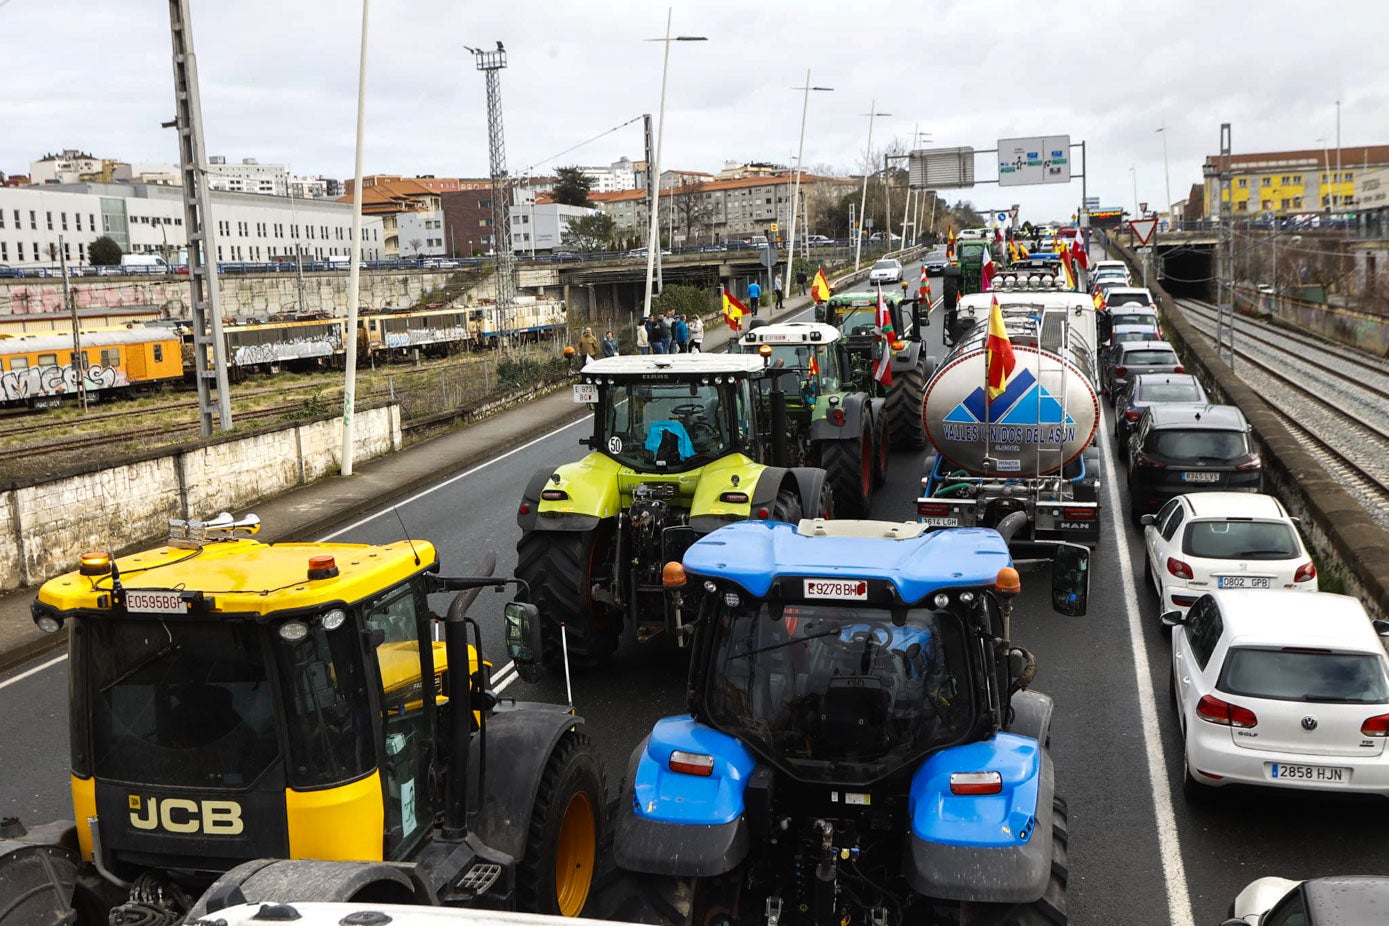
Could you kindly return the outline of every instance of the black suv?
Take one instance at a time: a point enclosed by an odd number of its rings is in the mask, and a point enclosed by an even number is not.
[[[1249,426],[1241,411],[1233,406],[1192,403],[1163,403],[1148,406],[1129,441],[1128,480],[1131,520],[1137,527],[1143,514],[1153,513],[1174,496],[1196,491],[1214,490],[1259,493],[1262,489],[1262,462],[1252,443]]]

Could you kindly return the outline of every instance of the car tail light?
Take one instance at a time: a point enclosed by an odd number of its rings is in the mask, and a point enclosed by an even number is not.
[[[1362,725],[1361,730],[1362,735],[1369,737],[1384,737],[1389,736],[1389,714],[1381,714],[1366,719]]]
[[[918,502],[918,515],[924,517],[946,517],[949,513],[949,506],[944,504]]]
[[[1167,571],[1174,576],[1190,580],[1194,579],[1194,574],[1189,564],[1173,557],[1168,557],[1166,565]]]
[[[750,501],[748,494],[744,492],[724,492],[718,498],[722,502],[733,504],[746,504]]]
[[[1181,374],[1185,373],[1184,365],[1177,365],[1173,372],[1177,374]]]
[[[1251,728],[1257,725],[1257,717],[1250,709],[1231,704],[1211,695],[1206,695],[1201,698],[1197,705],[1197,714],[1200,719],[1210,723],[1240,728]]]
[[[1236,464],[1235,469],[1238,471],[1253,471],[1261,469],[1261,458],[1255,454],[1252,458],[1242,463]]]
[[[1130,422],[1136,422],[1140,420],[1141,416],[1141,412],[1133,409],[1129,409],[1125,411],[1125,419]]]
[[[712,755],[694,753],[676,750],[671,753],[668,765],[671,771],[694,776],[707,777],[712,775],[714,760]]]
[[[1294,579],[1295,583],[1311,580],[1317,578],[1317,571],[1315,565],[1311,560],[1300,565],[1295,572]]]
[[[567,500],[569,497],[565,490],[553,489],[542,490],[540,494],[541,499],[549,501]]]
[[[1067,507],[1062,509],[1062,516],[1065,520],[1072,521],[1087,521],[1094,520],[1096,516],[1096,509],[1085,507]]]
[[[846,419],[844,411],[840,408],[834,408],[829,411],[828,417],[831,423],[837,426],[844,426]]]
[[[1161,470],[1167,468],[1166,464],[1143,452],[1138,452],[1134,457],[1135,466],[1139,468],[1148,468]]]
[[[1121,377],[1127,376],[1128,372],[1126,366],[1116,366],[1114,372],[1115,375]]]
[[[962,772],[952,773],[950,777],[950,787],[952,794],[969,796],[999,794],[1002,790],[1001,774],[995,770],[985,772]]]

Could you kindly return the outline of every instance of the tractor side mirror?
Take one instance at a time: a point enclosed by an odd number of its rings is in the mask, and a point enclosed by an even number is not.
[[[539,681],[541,674],[540,655],[542,651],[541,629],[538,609],[534,604],[512,601],[504,607],[506,643],[508,654],[516,666],[517,673],[524,682],[533,683]]]
[[[929,316],[931,308],[929,301],[924,302],[918,301],[913,308],[913,317],[915,329],[919,332],[922,329],[929,327]]]
[[[1089,583],[1089,565],[1090,551],[1088,547],[1077,544],[1064,543],[1057,545],[1053,560],[1052,583],[1052,599],[1053,609],[1061,614],[1069,616],[1084,616],[1087,610]]]

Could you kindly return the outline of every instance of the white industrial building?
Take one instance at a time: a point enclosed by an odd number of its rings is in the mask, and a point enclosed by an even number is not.
[[[443,257],[446,253],[444,234],[444,216],[441,210],[414,212],[402,212],[394,214],[399,256],[403,258],[432,257]]]
[[[78,182],[83,174],[101,173],[103,163],[101,159],[75,149],[66,149],[58,154],[47,154],[44,158],[30,163],[30,183],[34,184],[73,183]]]
[[[170,263],[181,263],[185,250],[183,190],[179,187],[150,184],[73,184],[0,188],[0,263],[16,267],[54,264],[61,236],[67,260],[82,264],[87,263],[87,248],[95,238],[107,234],[127,253],[161,255]],[[326,200],[299,200],[286,197],[216,192],[212,193],[218,262],[268,262],[296,255],[296,249],[308,260],[350,255],[352,204]],[[363,217],[362,259],[381,260],[383,246],[381,218]]]
[[[599,213],[600,209],[567,205],[552,202],[538,204],[533,190],[518,189],[510,212],[512,245],[514,253],[549,252],[561,247],[563,236],[570,222],[578,218]]]

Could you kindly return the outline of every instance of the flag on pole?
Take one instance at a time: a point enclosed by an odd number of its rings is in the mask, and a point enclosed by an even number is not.
[[[1071,245],[1070,256],[1079,263],[1081,268],[1088,269],[1088,250],[1084,244],[1084,229],[1077,228],[1075,237]]]
[[[948,234],[946,246],[946,256],[949,261],[955,259],[955,245],[956,239],[952,226],[948,230]]]
[[[893,383],[891,370],[892,342],[895,337],[895,329],[884,296],[880,289],[878,297],[876,323],[881,339],[881,354],[873,377],[887,389],[891,388]]]
[[[989,400],[997,397],[1005,391],[1007,381],[1015,366],[1016,362],[1007,332],[998,300],[996,296],[992,300],[988,333],[985,346],[986,352],[986,393]]]
[[[831,289],[825,276],[823,268],[818,268],[811,285],[810,293],[815,303],[822,303],[827,301],[831,294]]]
[[[1020,259],[1025,260],[1030,259],[1030,253],[1024,243],[1019,242],[1017,246],[1020,257]]]
[[[1010,261],[1015,262],[1020,261],[1018,246],[1015,240],[1010,238],[1007,243]]]
[[[816,355],[815,349],[812,347],[810,350],[810,354],[808,362],[808,371],[809,377],[816,378],[820,373],[820,369]]]
[[[981,279],[980,288],[981,292],[985,292],[989,290],[996,271],[996,269],[992,261],[991,250],[987,245],[983,249],[981,272]]]
[[[1077,285],[1076,276],[1072,264],[1072,260],[1069,254],[1062,254],[1061,264],[1066,284],[1065,288],[1069,291],[1074,291]]]
[[[741,320],[747,313],[746,307],[724,287],[722,291],[722,311],[726,323],[731,330],[738,332],[741,328]]]
[[[1105,298],[1101,291],[1096,291],[1093,295],[1093,301],[1096,311],[1105,311],[1107,307]]]
[[[924,261],[921,270],[921,275],[918,299],[919,303],[924,303],[929,310],[932,295],[928,273]]]

